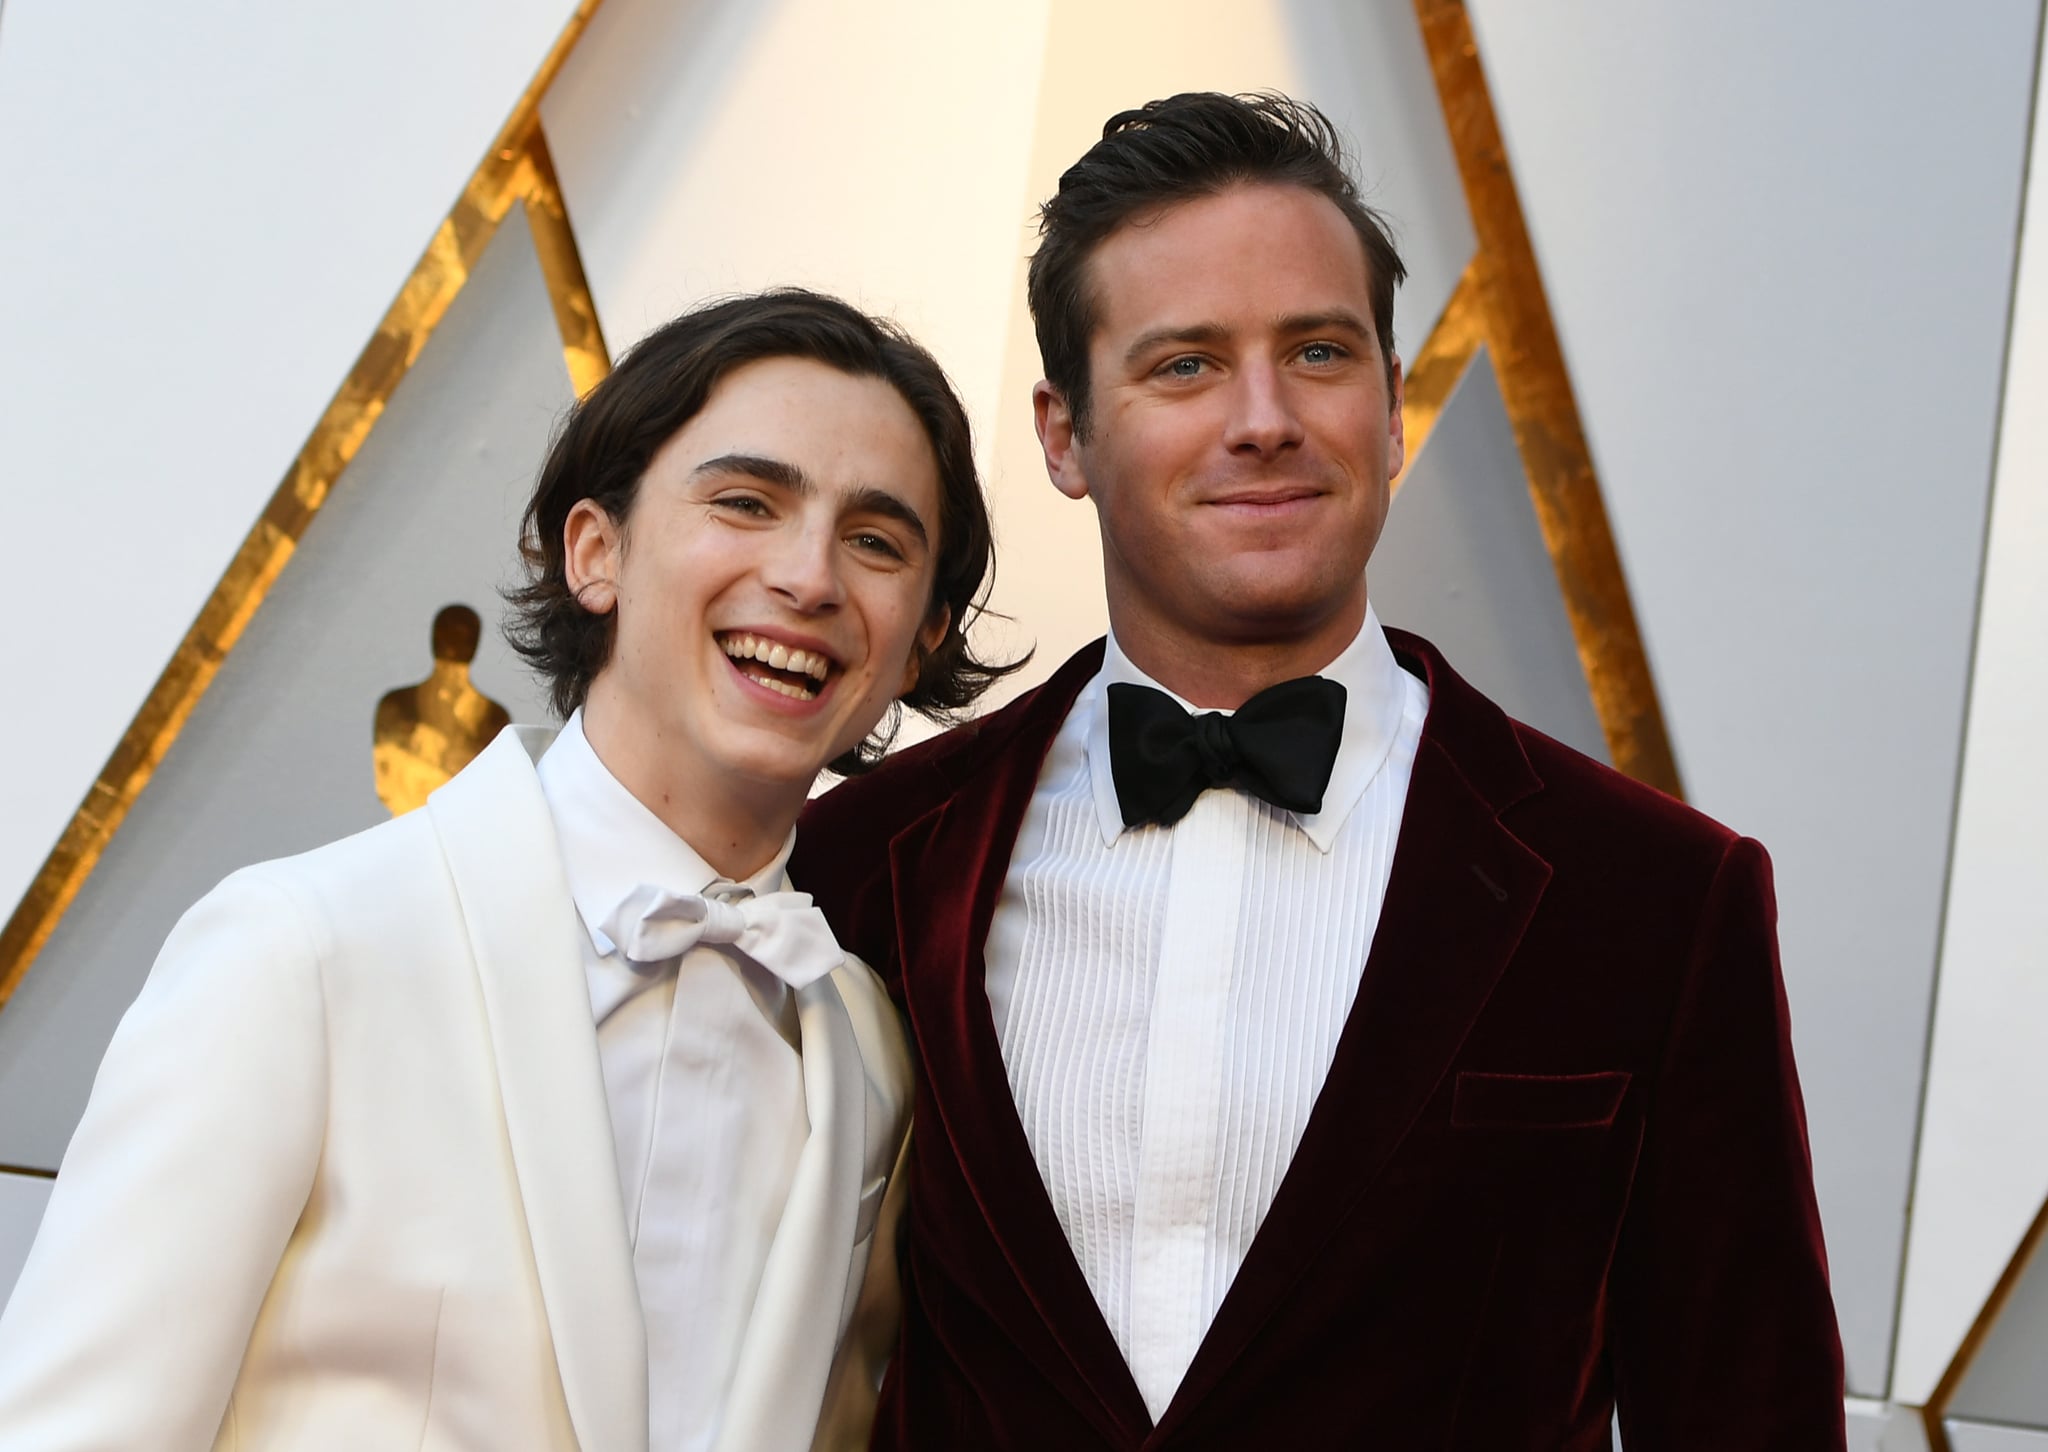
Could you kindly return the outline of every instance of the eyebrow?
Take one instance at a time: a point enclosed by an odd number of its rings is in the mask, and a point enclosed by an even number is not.
[[[1289,315],[1277,320],[1276,331],[1294,335],[1336,330],[1347,331],[1361,337],[1375,336],[1374,328],[1349,309],[1336,308],[1317,312]]]
[[[694,476],[733,475],[752,478],[787,489],[801,497],[818,494],[818,485],[796,464],[764,456],[742,453],[728,453],[703,462],[692,471]],[[885,489],[872,485],[855,487],[843,499],[849,512],[872,514],[893,519],[915,533],[920,544],[929,549],[929,532],[921,516],[901,497]]]
[[[1140,335],[1127,349],[1124,359],[1127,365],[1134,365],[1145,355],[1166,344],[1205,344],[1219,342],[1228,336],[1228,331],[1219,323],[1199,323],[1184,326],[1157,328]]]
[[[1206,322],[1181,326],[1157,328],[1140,335],[1128,348],[1125,357],[1126,365],[1133,365],[1146,355],[1166,344],[1213,344],[1227,339],[1230,331],[1220,323]],[[1355,313],[1347,309],[1338,308],[1315,312],[1287,315],[1275,320],[1275,331],[1291,335],[1340,330],[1361,337],[1374,336],[1373,329]]]

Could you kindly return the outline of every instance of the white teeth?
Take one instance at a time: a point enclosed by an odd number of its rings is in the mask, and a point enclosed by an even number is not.
[[[752,672],[744,672],[749,679],[772,690],[796,700],[811,700],[814,693],[808,692],[801,688],[781,681],[761,676]]]
[[[786,670],[809,676],[822,683],[829,673],[830,663],[825,656],[797,649],[747,633],[736,633],[720,638],[720,646],[728,656],[736,660],[757,660],[777,670]]]

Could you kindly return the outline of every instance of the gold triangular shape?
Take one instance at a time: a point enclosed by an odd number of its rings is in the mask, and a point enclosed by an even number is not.
[[[525,199],[575,390],[582,395],[602,377],[610,364],[538,118],[538,104],[600,2],[583,0],[389,310],[0,934],[0,1009],[22,979],[243,630],[514,201]],[[1480,248],[1413,364],[1406,407],[1414,453],[1418,452],[1481,343],[1491,354],[1597,712],[1617,767],[1676,795],[1681,787],[1649,669],[1462,0],[1416,0],[1416,8]]]
[[[375,331],[119,741],[0,934],[0,1010],[9,1000],[276,580],[311,522],[360,448],[514,202],[525,200],[563,343],[568,373],[579,395],[604,376],[608,359],[539,121],[539,101],[584,31],[601,0],[583,0],[557,39]]]

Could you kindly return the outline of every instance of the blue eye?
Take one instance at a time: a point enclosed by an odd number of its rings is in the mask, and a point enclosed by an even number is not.
[[[1181,378],[1191,378],[1199,375],[1206,366],[1205,361],[1199,357],[1186,356],[1173,359],[1166,365],[1168,370],[1173,376]]]
[[[1344,350],[1334,344],[1325,342],[1307,344],[1301,352],[1304,360],[1313,364],[1327,363],[1336,361],[1344,355]]]

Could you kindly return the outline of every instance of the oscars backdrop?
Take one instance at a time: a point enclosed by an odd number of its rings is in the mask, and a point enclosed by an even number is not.
[[[229,871],[411,811],[505,722],[546,716],[499,630],[521,505],[553,426],[623,348],[680,308],[732,290],[803,282],[893,316],[938,352],[974,414],[1002,551],[987,644],[1038,653],[1022,689],[1103,628],[1093,518],[1046,485],[1029,417],[1038,360],[1022,295],[1033,208],[1114,111],[1178,90],[1278,88],[1319,103],[1350,135],[1370,199],[1393,219],[1410,273],[1394,322],[1407,369],[1409,460],[1370,579],[1381,617],[1432,636],[1465,674],[1522,718],[1764,840],[1777,862],[1782,944],[1849,1376],[1854,1447],[2048,1450],[2048,1054],[2048,832],[2047,592],[2038,583],[2048,528],[2048,243],[2036,173],[2042,4],[1624,7],[1605,0],[1185,0],[1171,15],[1133,0],[365,0],[342,11],[6,0],[0,18],[0,473],[17,555],[4,587],[11,669],[0,846],[0,1296],[12,1282],[107,1040],[178,913]]]

